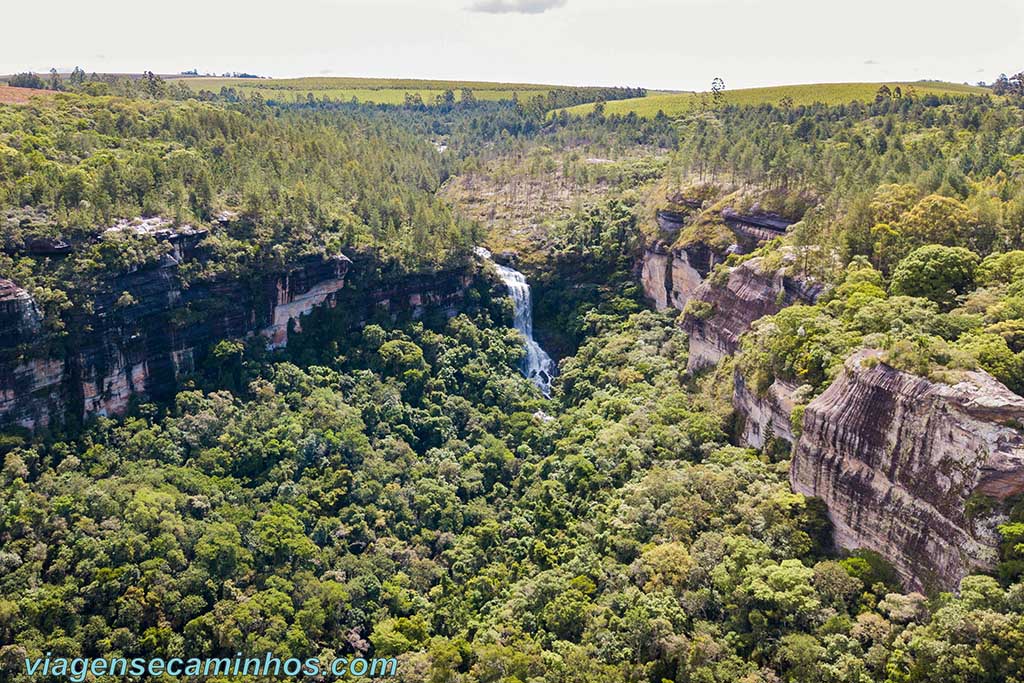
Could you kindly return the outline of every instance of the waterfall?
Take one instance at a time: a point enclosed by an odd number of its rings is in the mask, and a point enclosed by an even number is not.
[[[525,338],[526,355],[522,362],[521,369],[522,374],[533,382],[546,397],[550,397],[551,384],[556,368],[554,361],[534,339],[532,327],[532,304],[530,288],[524,275],[516,270],[492,261],[500,279],[506,287],[514,304],[514,326]],[[491,252],[478,246],[475,251],[482,259],[491,260]]]

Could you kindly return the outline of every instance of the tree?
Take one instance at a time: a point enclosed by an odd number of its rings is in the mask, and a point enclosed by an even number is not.
[[[927,298],[945,308],[951,308],[957,297],[970,289],[974,282],[974,272],[980,261],[977,255],[963,247],[949,247],[937,244],[931,244],[917,249],[900,261],[893,274],[889,289],[893,294]]]
[[[1024,250],[1015,250],[999,254],[992,254],[986,257],[977,270],[977,278],[980,283],[988,285],[993,284],[1009,284],[1024,277]]]
[[[677,542],[667,542],[658,544],[644,552],[636,564],[643,587],[647,592],[664,588],[670,588],[681,594],[686,585],[689,572],[693,569],[694,564],[684,544]]]
[[[932,194],[921,199],[899,222],[899,232],[910,249],[927,244],[964,245],[969,240],[965,230],[971,224],[971,216],[967,207],[961,202],[953,198]]]
[[[1007,87],[1005,94],[1016,96],[1024,96],[1024,72],[1018,72],[1008,79]]]
[[[1024,359],[1010,349],[1004,337],[997,334],[975,334],[959,340],[958,345],[970,352],[977,360],[980,366],[1016,393],[1024,395]]]
[[[17,74],[11,77],[8,82],[8,86],[38,89],[45,89],[46,85],[42,79],[36,74],[29,72]]]
[[[799,633],[795,633],[783,637],[780,642],[777,656],[786,671],[786,680],[803,682],[819,680],[819,675],[816,671],[816,665],[820,658],[826,655],[826,649],[821,646],[813,635]]]
[[[1010,93],[1012,86],[1010,81],[1005,73],[1000,73],[992,85],[991,88],[994,94],[999,95],[1004,95]]]
[[[204,565],[211,576],[222,579],[228,578],[238,573],[244,573],[248,571],[252,562],[252,554],[242,545],[242,538],[235,525],[225,522],[214,522],[208,526],[202,536],[200,536],[195,545],[195,559]]]
[[[253,526],[254,547],[264,559],[276,565],[286,564],[294,567],[315,556],[318,549],[307,536],[302,523],[298,517],[298,512],[293,506],[275,503]]]
[[[157,99],[163,96],[166,90],[166,86],[163,78],[150,71],[145,71],[143,77],[144,90],[150,98]]]
[[[88,178],[84,171],[76,168],[69,173],[65,178],[61,191],[61,198],[64,205],[69,211],[77,207],[85,197],[88,183]]]
[[[872,196],[869,206],[873,220],[877,223],[895,223],[920,199],[920,191],[912,184],[885,184],[877,187]]]
[[[712,82],[711,87],[712,98],[716,106],[720,106],[724,101],[724,92],[726,88],[724,80],[719,77],[715,77]]]

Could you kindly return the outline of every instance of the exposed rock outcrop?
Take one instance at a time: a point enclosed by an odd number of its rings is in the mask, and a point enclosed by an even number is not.
[[[275,288],[276,294],[270,317],[270,324],[262,329],[261,333],[269,339],[268,348],[280,348],[286,346],[288,339],[289,324],[296,331],[301,331],[301,317],[310,313],[315,307],[325,303],[335,305],[335,295],[345,286],[345,276],[351,264],[350,259],[340,255],[327,261],[327,266],[314,273],[304,267],[278,277]]]
[[[66,317],[67,335],[59,338],[40,331],[41,317],[30,295],[11,281],[0,281],[0,425],[39,429],[62,419],[123,413],[134,396],[160,400],[172,397],[182,377],[194,371],[218,340],[263,334],[270,349],[286,346],[290,332],[301,331],[303,317],[318,307],[344,306],[351,320],[365,319],[382,311],[420,316],[428,306],[454,311],[471,280],[471,271],[455,270],[423,275],[381,271],[381,262],[372,254],[356,254],[354,261],[341,254],[325,258],[317,255],[304,258],[284,270],[246,277],[216,277],[184,284],[178,268],[183,262],[208,258],[201,241],[206,231],[178,228],[173,230],[152,221],[135,221],[112,229],[140,231],[170,245],[168,251],[157,263],[110,278],[88,294],[91,311],[71,311]]]
[[[756,395],[746,383],[738,367],[734,372],[733,406],[739,419],[738,441],[744,446],[759,449],[764,448],[770,438],[779,439],[792,445],[795,440],[792,428],[791,416],[795,406],[798,387],[777,379],[768,387],[763,396]]]
[[[736,253],[749,253],[765,242],[785,234],[792,221],[777,214],[757,211],[746,214],[727,208],[721,211],[722,219],[736,237]]]
[[[42,317],[34,301],[27,291],[6,279],[0,279],[0,349],[4,350],[0,358],[3,364],[3,372],[0,376],[0,414],[11,416],[12,421],[32,426],[34,421],[30,404],[25,397],[29,395],[41,396],[47,394],[47,388],[57,384],[63,371],[63,362],[58,360],[32,357],[22,351],[36,344],[40,334]]]
[[[687,217],[686,213],[669,209],[661,209],[656,211],[656,221],[659,228],[662,232],[678,232],[685,224]]]
[[[658,311],[673,308],[683,310],[690,297],[716,264],[723,259],[705,245],[698,244],[678,249],[669,249],[659,241],[645,250],[641,272],[641,280],[645,293],[654,303]]]
[[[641,271],[641,280],[646,294],[660,311],[670,308],[683,309],[695,290],[718,263],[731,253],[742,254],[749,252],[771,239],[785,234],[792,221],[777,214],[763,211],[756,207],[747,213],[741,213],[730,208],[701,210],[706,205],[702,200],[676,195],[668,198],[671,207],[658,209],[654,214],[660,240],[652,241],[645,251]],[[725,234],[713,240],[700,227],[705,224],[716,226]],[[695,225],[697,232],[680,241],[680,233],[689,225]]]
[[[0,342],[4,347],[13,346],[32,341],[40,331],[41,315],[34,301],[28,292],[7,279],[0,279]]]
[[[766,315],[772,315],[787,306],[797,303],[813,303],[823,290],[822,284],[787,274],[787,264],[792,262],[792,252],[785,252],[782,266],[772,270],[763,256],[752,258],[729,270],[724,283],[707,280],[694,290],[690,298],[693,303],[688,309],[683,325],[689,336],[688,370],[693,371],[716,364],[720,359],[737,351],[740,337],[754,321]]]
[[[793,455],[790,477],[794,491],[824,499],[835,529],[836,544],[845,548],[867,548],[878,552],[891,561],[909,587],[954,589],[962,577],[976,569],[992,569],[997,558],[997,525],[1003,519],[999,513],[985,510],[1011,496],[1024,492],[1024,400],[984,372],[970,372],[956,385],[938,383],[894,369],[878,360],[876,351],[860,351],[846,361],[844,370],[828,389],[805,406],[801,435]]]

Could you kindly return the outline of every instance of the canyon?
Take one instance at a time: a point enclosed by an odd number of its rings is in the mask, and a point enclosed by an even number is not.
[[[1006,501],[1024,492],[1024,400],[981,371],[968,373],[953,386],[912,375],[887,366],[874,351],[861,351],[848,359],[840,376],[822,393],[808,401],[805,389],[777,379],[761,394],[750,387],[737,368],[732,374],[737,443],[754,448],[790,450],[792,490],[824,500],[839,548],[873,550],[889,560],[907,586],[919,590],[955,589],[963,575],[992,569],[998,556],[998,527]],[[69,311],[64,335],[52,331],[30,293],[11,280],[0,280],[0,424],[36,431],[91,417],[123,414],[135,400],[166,401],[207,359],[213,346],[222,339],[259,339],[269,350],[284,349],[313,310],[342,310],[355,326],[377,315],[421,317],[427,310],[455,315],[475,277],[475,265],[428,273],[404,273],[371,252],[305,256],[286,266],[254,275],[219,276],[185,282],[181,267],[208,258],[204,230],[145,220],[116,228],[148,234],[169,247],[156,263],[116,275],[90,294],[91,311]],[[657,309],[678,309],[689,340],[688,372],[700,372],[739,352],[741,338],[755,320],[796,304],[814,304],[825,290],[821,283],[795,274],[795,252],[789,248],[724,267],[725,255],[700,242],[674,248],[663,241],[651,241],[638,268],[643,289]],[[507,268],[502,279],[516,297],[517,326],[527,331],[528,287],[518,272]],[[543,390],[554,367],[539,348],[533,366],[545,368]],[[745,230],[771,231],[746,217]],[[659,215],[660,224],[679,217]]]

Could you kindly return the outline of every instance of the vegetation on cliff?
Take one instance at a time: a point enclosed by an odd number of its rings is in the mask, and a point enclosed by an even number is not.
[[[793,275],[827,282],[830,292],[815,305],[793,306],[755,325],[737,362],[759,390],[777,378],[823,390],[850,349],[880,344],[894,363],[950,371],[978,363],[1009,383],[1020,377],[1024,284],[1021,111],[1009,101],[913,98],[850,106],[726,107],[672,123],[611,116],[551,117],[509,101],[385,108],[318,102],[273,105],[228,93],[209,102],[57,96],[51,103],[0,109],[0,202],[7,212],[1,274],[23,284],[58,322],[72,286],[84,312],[92,279],[151,265],[171,252],[154,236],[103,233],[116,219],[155,214],[207,229],[211,257],[193,277],[237,276],[309,254],[372,246],[410,271],[458,263],[483,232],[436,194],[446,179],[538,159],[537,176],[556,158],[535,151],[545,145],[559,150],[564,177],[586,166],[582,150],[651,151],[682,141],[671,159],[622,163],[610,187],[544,225],[545,255],[534,260],[537,327],[559,330],[566,353],[552,400],[545,399],[515,370],[523,352],[501,293],[478,282],[457,317],[373,318],[360,329],[337,308],[315,311],[277,354],[246,340],[221,340],[169,404],[136,404],[124,418],[96,418],[74,434],[5,434],[0,442],[0,664],[18,681],[25,656],[210,656],[272,652],[282,657],[365,653],[398,657],[403,681],[886,681],[1014,681],[1024,660],[1023,504],[1010,511],[998,576],[969,576],[956,594],[903,594],[883,560],[869,553],[836,555],[822,505],[790,491],[785,462],[730,444],[729,366],[698,377],[687,375],[687,338],[671,315],[642,311],[633,272],[648,206],[641,195],[651,169],[680,186],[692,182],[771,193],[781,207],[817,203],[790,232]]]
[[[813,204],[783,238],[767,242],[755,255],[778,260],[784,246],[794,257],[786,268],[791,277],[828,286],[816,303],[789,307],[755,322],[743,339],[737,366],[747,386],[764,398],[775,379],[796,390],[792,424],[798,433],[805,403],[827,388],[852,352],[861,347],[882,349],[881,359],[892,366],[939,382],[958,383],[965,370],[983,369],[1020,394],[1024,357],[1019,330],[1024,321],[1019,312],[1024,185],[1019,162],[1024,148],[1024,119],[1018,102],[979,98],[881,98],[868,105],[738,108],[728,106],[681,120],[681,148],[669,170],[699,187],[716,186],[719,196],[776,194],[776,206],[814,197]],[[1021,578],[1016,526],[1024,513],[1017,496],[986,502],[986,510],[1004,515],[1002,561],[993,568],[1007,586]],[[721,272],[752,255],[729,257]],[[709,211],[706,201],[694,224]]]

